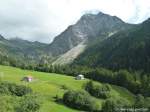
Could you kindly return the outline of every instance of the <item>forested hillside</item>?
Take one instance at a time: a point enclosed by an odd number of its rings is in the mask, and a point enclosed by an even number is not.
[[[119,32],[116,34],[115,34],[108,39],[102,42],[97,42],[86,49],[84,53],[83,53],[76,59],[74,63],[78,65],[81,65],[93,67],[106,67],[112,69],[124,69],[143,70],[149,72],[150,64],[150,29],[150,19],[139,25],[135,28],[125,31]]]

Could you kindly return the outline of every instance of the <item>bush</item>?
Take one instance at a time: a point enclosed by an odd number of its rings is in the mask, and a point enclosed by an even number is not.
[[[10,90],[12,94],[16,95],[17,96],[22,96],[28,94],[32,92],[32,89],[28,87],[21,85],[14,85],[14,90],[12,85],[12,88]]]
[[[28,94],[32,92],[32,89],[23,85],[17,85],[13,83],[2,82],[1,84],[0,82],[0,93],[5,94],[9,94],[18,96],[22,96]]]
[[[101,98],[106,99],[110,97],[110,93],[111,87],[107,84],[100,85],[96,84],[95,84],[91,81],[89,82],[85,85],[85,90],[91,94],[93,96],[98,97],[96,98]]]
[[[134,107],[137,108],[143,108],[148,109],[148,112],[150,111],[150,97],[145,97],[139,94],[139,95],[136,96]]]
[[[0,112],[35,112],[40,109],[40,104],[38,100],[36,95],[31,95],[32,91],[32,89],[23,85],[17,85],[13,83],[2,82],[1,84],[0,82]]]
[[[23,98],[20,102],[20,105],[16,108],[16,112],[35,112],[39,110],[40,108],[40,102],[38,101],[36,96],[35,95],[31,96],[33,95],[28,95],[24,97]]]
[[[10,96],[2,95],[0,95],[0,112],[15,112],[14,109],[15,100]]]
[[[7,83],[0,83],[0,93],[3,94],[10,94],[10,92],[8,87],[9,86],[5,84]]]
[[[66,92],[63,97],[63,101],[67,106],[81,110],[91,111],[95,111],[100,109],[98,108],[100,107],[96,102],[87,92],[83,91],[73,91],[69,90],[71,91]]]
[[[114,101],[112,100],[107,100],[102,106],[102,112],[115,112],[115,105],[116,105]]]
[[[106,103],[103,103],[102,108],[102,112],[121,112],[121,109],[126,109],[131,107],[132,106],[127,103],[129,102],[124,99],[116,99],[118,100],[113,99],[109,99],[104,102]],[[126,112],[125,110],[124,112]]]

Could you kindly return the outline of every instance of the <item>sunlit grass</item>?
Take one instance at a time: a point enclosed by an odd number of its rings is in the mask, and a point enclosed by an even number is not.
[[[52,73],[45,73],[33,71],[23,70],[17,68],[5,66],[1,66],[0,64],[0,80],[4,81],[13,82],[18,84],[22,84],[28,86],[32,88],[34,93],[38,94],[39,98],[42,102],[42,106],[40,110],[40,112],[80,112],[77,110],[75,110],[65,106],[66,105],[56,103],[54,100],[54,98],[56,95],[61,98],[63,95],[65,91],[62,87],[65,87],[71,89],[77,90],[81,90],[83,89],[83,85],[88,81],[88,79],[82,80],[75,80],[75,78],[70,76],[63,75]],[[133,95],[128,91],[127,90],[116,86],[112,86],[112,88],[111,95],[115,98],[121,98],[121,97],[126,99],[130,102],[132,103],[134,99]],[[32,76],[34,80],[31,82],[30,83],[21,81],[22,78],[29,75]],[[101,104],[106,100],[99,99],[95,100]]]

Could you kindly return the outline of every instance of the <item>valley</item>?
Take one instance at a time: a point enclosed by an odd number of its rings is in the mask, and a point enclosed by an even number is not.
[[[63,98],[62,97],[65,91],[68,91],[62,88],[65,86],[65,88],[76,90],[83,90],[83,85],[88,82],[88,79],[82,80],[75,80],[75,77],[67,76],[59,74],[51,73],[47,73],[37,72],[33,71],[23,70],[16,68],[5,66],[0,66],[0,81],[4,81],[14,83],[21,85],[24,85],[32,88],[34,94],[35,93],[38,97],[38,99],[42,102],[40,105],[41,107],[39,111],[42,112],[81,112],[83,111],[75,110],[74,110],[68,107],[63,104],[56,103],[54,98],[57,94],[59,98]],[[112,90],[111,94],[113,98],[118,99],[122,98],[127,100],[127,102],[132,104],[134,101],[135,100],[134,95],[124,88],[112,85],[111,86]],[[22,78],[29,75],[33,77],[33,81],[31,82],[27,82],[21,81]],[[100,103],[100,106],[102,106],[102,103],[106,101],[102,99],[96,99],[98,100],[96,101]],[[8,110],[12,112],[14,110]],[[93,83],[97,83],[99,82],[95,82]],[[102,84],[101,82],[100,84]]]

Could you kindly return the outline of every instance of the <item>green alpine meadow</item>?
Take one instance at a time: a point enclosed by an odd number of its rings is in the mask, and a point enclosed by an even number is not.
[[[0,66],[0,71],[1,71],[0,75],[0,79],[1,83],[0,84],[0,91],[1,95],[0,98],[2,102],[0,104],[1,104],[0,109],[1,112],[21,112],[39,111],[42,112],[63,112],[61,111],[68,112],[82,112],[82,110],[78,109],[78,106],[75,106],[75,108],[71,108],[63,103],[63,96],[66,92],[71,91],[73,91],[79,93],[85,92],[84,94],[87,94],[88,96],[85,100],[92,99],[95,104],[95,108],[97,111],[101,110],[102,106],[108,99],[104,97],[104,98],[100,96],[98,97],[90,95],[90,93],[86,92],[85,88],[85,85],[90,81],[89,79],[81,80],[75,80],[75,77],[65,75],[65,74],[46,73],[27,70],[24,70],[17,68],[5,66]],[[123,100],[127,103],[132,105],[135,101],[135,95],[130,92],[126,89],[118,86],[112,85],[107,84],[108,87],[109,85],[110,90],[109,97],[113,98],[117,101],[121,101]],[[9,84],[13,86],[14,84],[17,86],[24,86],[27,88],[29,88],[33,91],[23,95],[19,96],[15,94],[4,92],[7,87]],[[33,81],[29,83],[25,81],[22,81],[23,76],[24,77],[28,75],[30,75],[33,77]],[[106,83],[100,83],[96,81],[91,82],[96,85],[102,86]],[[20,90],[16,89],[15,93],[22,91],[22,87],[20,89]],[[79,97],[79,102],[83,101]],[[4,83],[5,84],[6,84],[5,88],[3,88]],[[30,109],[34,109],[35,110],[30,110]]]

